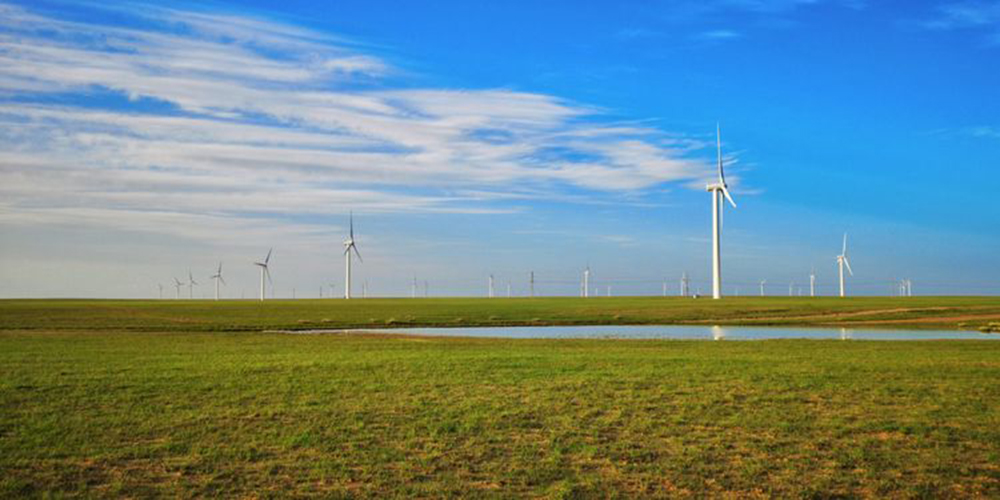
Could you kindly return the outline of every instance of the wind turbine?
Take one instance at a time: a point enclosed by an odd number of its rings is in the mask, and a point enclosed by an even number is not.
[[[193,299],[193,286],[198,284],[194,279],[192,274],[190,270],[189,271],[189,280],[188,284],[189,290],[189,299]]]
[[[845,265],[850,276],[853,276],[853,272],[850,265],[847,253],[847,233],[844,233],[842,253],[836,257],[838,263],[839,277],[839,297],[845,297],[845,280],[844,271]]]
[[[723,196],[735,209],[736,205],[728,190],[724,177],[721,149],[721,134],[720,127],[717,123],[717,156],[718,182],[706,186],[706,190],[712,193],[713,233],[712,251],[713,265],[713,300],[722,298],[721,261],[720,244],[721,218],[723,207],[722,200]]]
[[[411,298],[416,298],[417,288],[417,279],[415,275],[414,277],[411,286]]]
[[[689,285],[690,281],[688,276],[686,272],[683,272],[681,280],[681,296],[685,297],[689,296]]]
[[[260,292],[260,301],[265,301],[265,275],[268,282],[272,282],[271,277],[269,271],[269,260],[274,248],[270,249],[263,262],[254,262],[254,265],[261,267]]]
[[[210,279],[215,279],[215,300],[218,301],[219,299],[219,283],[226,284],[222,276],[222,265],[221,261],[220,262],[216,274],[212,275]]]
[[[351,253],[352,248],[357,257],[362,264],[363,260],[357,248],[354,240],[353,223],[353,212],[350,213],[350,221],[349,238],[343,242],[345,248],[344,252],[346,269],[345,278],[345,299],[351,299],[351,266],[352,262]]]
[[[489,298],[494,298],[494,276],[495,275],[491,274],[489,275],[488,286],[489,286],[488,295]]]
[[[163,286],[162,284],[158,284],[159,294],[159,299],[163,299]]]
[[[534,299],[535,293],[535,278],[534,271],[530,271],[529,281],[530,287],[530,297]]]
[[[180,299],[180,290],[184,283],[183,283],[175,277],[174,279],[175,285],[176,299]]]
[[[810,277],[810,297],[815,297],[815,281],[816,277],[815,273],[815,269],[814,266],[811,270]]]
[[[588,265],[585,269],[583,275],[583,285],[584,295],[583,293],[584,298],[589,298],[589,282],[591,271]]]
[[[766,279],[759,281],[760,291],[760,296],[764,297],[763,296],[765,295],[764,288],[767,282],[767,280]]]

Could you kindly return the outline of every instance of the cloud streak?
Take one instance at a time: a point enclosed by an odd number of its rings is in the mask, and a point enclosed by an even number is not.
[[[543,94],[504,89],[391,88],[394,67],[355,42],[285,24],[239,16],[133,6],[117,13],[143,29],[61,19],[16,6],[0,4],[0,145],[0,188],[3,222],[64,223],[78,216],[86,223],[119,227],[121,221],[150,220],[150,228],[183,215],[197,236],[212,232],[219,217],[284,219],[307,214],[338,215],[350,209],[365,212],[431,212],[494,213],[518,209],[510,201],[537,198],[571,199],[580,190],[607,197],[640,192],[668,183],[688,183],[710,169],[698,156],[702,143],[640,124],[604,120],[601,110]]]

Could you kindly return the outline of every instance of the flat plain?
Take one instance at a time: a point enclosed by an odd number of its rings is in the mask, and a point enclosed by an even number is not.
[[[864,324],[899,327],[978,328],[1000,318],[1000,300],[993,298],[911,298],[889,299],[732,298],[719,302],[673,298],[527,299],[397,299],[286,301],[0,301],[0,496],[316,496],[629,497],[634,496],[997,497],[1000,490],[1000,341],[917,341],[893,342],[780,340],[744,342],[589,340],[522,340],[408,337],[389,333],[296,335],[263,332],[278,328],[541,324],[658,324],[681,323],[820,325]]]

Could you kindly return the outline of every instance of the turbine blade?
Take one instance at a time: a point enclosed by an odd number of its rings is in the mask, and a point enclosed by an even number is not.
[[[721,128],[719,123],[717,121],[717,164],[719,180],[721,185],[725,186],[722,157],[721,152]]]
[[[845,254],[844,259],[844,263],[851,277],[852,275],[853,277],[853,272],[848,259]]]
[[[224,279],[220,274],[219,279],[222,283],[224,285],[226,285],[226,283]]]
[[[353,242],[354,237],[353,226],[353,211],[351,211],[350,214],[350,230],[349,235],[350,233],[350,238]]]
[[[268,264],[269,262],[269,260],[273,250],[273,248],[271,248],[268,253],[264,261],[264,265]]]
[[[353,249],[359,260],[359,262],[363,263],[363,260],[356,246],[352,244],[349,248]]]
[[[270,269],[266,266],[264,266],[263,268],[269,284],[273,284],[273,283],[269,270]]]
[[[722,193],[732,206],[734,208],[738,207],[737,206],[724,183],[722,185]]]
[[[842,255],[846,256],[847,252],[847,234],[845,231],[843,238]]]

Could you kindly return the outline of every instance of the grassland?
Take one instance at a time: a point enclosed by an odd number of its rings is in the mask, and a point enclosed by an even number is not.
[[[420,496],[744,496],[997,497],[1000,492],[1000,342],[869,342],[801,341],[728,342],[481,340],[355,335],[302,336],[258,333],[7,332],[0,333],[0,496],[284,496],[289,494],[351,497]]]
[[[875,342],[803,341],[718,342],[424,338],[376,334],[292,335],[264,332],[274,328],[381,327],[427,325],[670,323],[861,325],[952,328],[996,321],[1000,300],[986,298],[838,299],[733,299],[720,302],[654,298],[594,299],[482,299],[319,301],[0,301],[0,497],[49,496],[136,497],[166,496],[483,497],[788,496],[799,497],[998,497],[1000,487],[1000,341]]]
[[[719,301],[673,297],[625,297],[621,298],[409,299],[234,301],[181,301],[167,300],[141,301],[100,300],[0,300],[0,330],[21,329],[108,329],[143,331],[236,331],[275,329],[343,328],[375,328],[415,326],[565,325],[582,324],[686,324],[817,326],[876,326],[900,328],[978,329],[1000,320],[1000,297],[914,297],[904,298],[870,297],[861,298],[735,297]]]

